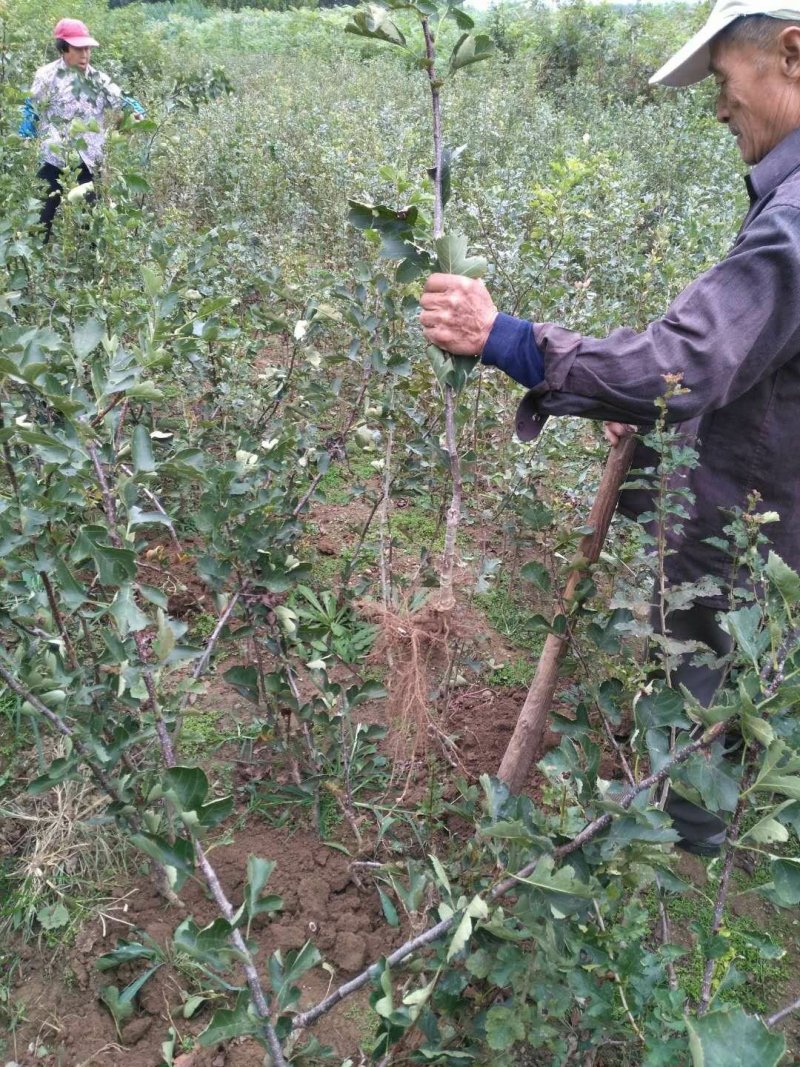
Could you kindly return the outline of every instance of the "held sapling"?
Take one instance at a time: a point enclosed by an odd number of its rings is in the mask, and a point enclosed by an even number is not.
[[[400,260],[396,276],[399,282],[409,282],[433,269],[478,278],[487,270],[483,258],[468,256],[465,236],[444,233],[443,215],[450,193],[451,169],[462,150],[447,148],[442,137],[441,88],[460,69],[489,57],[494,47],[489,36],[472,33],[473,21],[457,4],[440,5],[424,0],[411,3],[370,4],[356,12],[345,31],[382,42],[406,52],[425,73],[430,92],[434,164],[428,172],[433,184],[433,223],[424,218],[415,205],[399,209],[367,202],[350,200],[350,222],[359,229],[376,230],[382,237],[381,256]],[[437,597],[421,611],[397,611],[386,605],[367,610],[382,623],[383,636],[376,651],[389,653],[393,668],[389,686],[394,709],[407,726],[414,726],[415,748],[424,741],[433,727],[428,714],[429,677],[433,668],[448,663],[448,639],[455,631],[452,615],[455,604],[453,581],[456,541],[461,512],[462,484],[456,429],[456,403],[474,364],[474,359],[452,356],[430,345],[427,352],[444,397],[446,442],[452,485],[451,499],[446,518],[445,538]],[[451,50],[447,73],[437,70],[436,42],[445,19],[452,19],[462,32]],[[422,50],[415,52],[390,12],[405,10],[417,18],[421,33]]]

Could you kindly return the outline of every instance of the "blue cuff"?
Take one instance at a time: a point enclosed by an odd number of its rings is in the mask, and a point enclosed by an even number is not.
[[[124,110],[128,110],[143,116],[145,115],[145,110],[141,103],[135,98],[128,96],[122,96],[122,106]]]
[[[27,98],[24,103],[22,109],[22,120],[20,124],[18,132],[20,137],[27,138],[32,138],[36,136],[39,117],[34,107],[31,99]]]
[[[540,384],[544,379],[544,357],[535,340],[532,323],[500,312],[496,318],[484,348],[481,359],[484,364],[496,366],[514,380],[528,388],[532,388]]]

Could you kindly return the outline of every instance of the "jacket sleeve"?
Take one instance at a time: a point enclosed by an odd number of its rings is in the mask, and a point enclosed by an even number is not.
[[[100,91],[100,99],[105,107],[115,110],[121,110],[123,107],[123,101],[124,97],[120,88],[105,72],[96,71],[92,72]]]
[[[655,400],[665,392],[665,376],[678,374],[687,392],[669,401],[669,421],[682,422],[730,404],[800,351],[800,205],[773,202],[741,233],[729,256],[690,285],[672,304],[664,316],[641,332],[618,328],[603,339],[583,336],[548,322],[534,326],[535,340],[544,357],[544,381],[534,389],[532,399],[541,414],[565,414],[649,424],[656,418]]]

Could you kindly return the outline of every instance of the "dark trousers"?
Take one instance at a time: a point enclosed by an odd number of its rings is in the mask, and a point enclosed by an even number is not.
[[[37,177],[47,183],[49,190],[44,199],[43,207],[40,217],[40,222],[45,228],[44,244],[48,242],[51,236],[53,220],[63,195],[63,188],[62,179],[65,171],[50,163],[44,163],[37,173]],[[83,161],[77,177],[77,184],[82,185],[93,181],[93,174]],[[86,203],[95,202],[96,196],[92,193],[86,197]]]
[[[684,841],[697,846],[707,846],[709,853],[724,841],[726,823],[718,814],[710,812],[670,791],[663,809],[672,817],[674,827]],[[733,648],[730,636],[721,629],[715,618],[718,609],[696,604],[687,610],[673,613],[666,619],[668,636],[680,641],[695,640],[709,646],[718,657],[724,656]],[[690,653],[681,657],[677,665],[672,671],[672,686],[677,689],[682,683],[704,707],[709,706],[723,677],[723,669],[706,666],[693,666],[689,663],[694,654]],[[660,620],[654,613],[651,622],[655,630],[661,631]]]

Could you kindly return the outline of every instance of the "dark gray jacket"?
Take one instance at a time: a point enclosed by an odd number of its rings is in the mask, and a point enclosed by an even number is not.
[[[605,339],[585,337],[551,323],[534,325],[534,337],[545,358],[545,381],[525,396],[516,424],[521,437],[534,436],[541,416],[567,414],[647,425],[655,420],[654,400],[665,392],[664,375],[680,374],[689,392],[670,401],[669,416],[674,423],[696,420],[700,464],[688,477],[696,501],[680,535],[673,534],[667,574],[672,582],[695,581],[705,573],[730,581],[731,560],[722,550],[704,543],[707,537],[720,537],[731,506],[746,507],[749,494],[757,492],[761,498],[760,511],[778,511],[781,520],[764,528],[775,550],[794,568],[800,568],[800,130],[794,131],[755,166],[746,180],[752,203],[732,250],[722,262],[701,276],[678,297],[663,316],[641,332],[618,328]]]

